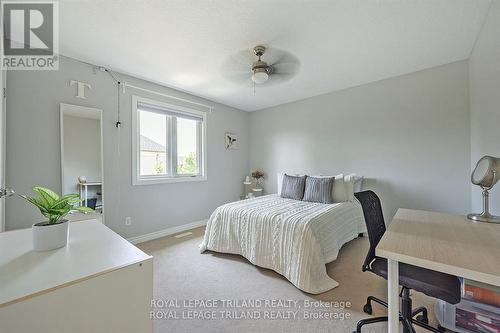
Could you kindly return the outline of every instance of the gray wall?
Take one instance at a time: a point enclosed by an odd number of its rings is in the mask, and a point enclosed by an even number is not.
[[[29,193],[32,185],[41,184],[57,190],[61,189],[59,102],[103,109],[104,153],[104,194],[106,217],[106,224],[125,237],[135,236],[207,218],[218,205],[238,198],[242,190],[241,182],[248,171],[248,113],[142,80],[122,75],[122,80],[134,85],[199,102],[215,106],[214,111],[207,116],[208,154],[207,167],[208,181],[139,186],[131,186],[131,94],[169,102],[173,101],[151,94],[129,89],[121,97],[122,129],[116,129],[117,92],[116,85],[106,73],[92,71],[92,67],[68,58],[62,58],[59,71],[9,71],[7,81],[7,111],[6,184],[13,187],[20,193]],[[42,219],[35,209],[17,197],[7,199],[6,216],[6,230],[27,227]],[[71,79],[83,81],[93,85],[86,100],[75,98],[75,87],[68,86]],[[224,145],[224,135],[226,131],[238,133],[240,146],[239,150],[225,150]],[[125,226],[124,221],[127,216],[132,217],[132,226]]]
[[[261,168],[267,173],[266,188],[269,192],[276,192],[276,173],[280,171],[314,174],[331,174],[355,172],[368,178],[367,187],[375,189],[382,198],[386,217],[390,218],[399,207],[465,213],[470,211],[470,187],[469,183],[470,145],[468,84],[468,64],[464,61],[440,67],[320,96],[251,113],[250,118],[251,152],[250,163],[252,169]]]
[[[494,0],[487,19],[478,40],[469,62],[470,66],[470,101],[471,135],[471,167],[474,168],[478,159],[484,155],[489,155],[500,157],[500,44],[500,2]],[[490,200],[490,208],[493,213],[500,215],[500,183],[491,191]],[[472,207],[475,212],[480,212],[482,208],[481,190],[473,184],[472,189]]]

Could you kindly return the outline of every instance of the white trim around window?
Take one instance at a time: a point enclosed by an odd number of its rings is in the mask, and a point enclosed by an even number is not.
[[[182,182],[203,181],[207,180],[207,145],[206,124],[207,116],[206,112],[189,108],[188,107],[165,103],[150,99],[133,95],[132,98],[132,185],[146,185]],[[141,154],[140,147],[140,128],[139,105],[144,104],[152,107],[156,113],[168,115],[166,134],[167,138],[167,169],[166,174],[156,175],[140,175]],[[180,118],[191,118],[200,119],[197,123],[197,154],[198,172],[195,174],[177,174],[176,132],[175,125],[178,116]]]

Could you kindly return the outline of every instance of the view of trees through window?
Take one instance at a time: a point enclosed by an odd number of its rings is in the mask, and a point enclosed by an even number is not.
[[[166,132],[167,116],[162,114],[144,111],[139,111],[140,123],[140,175],[167,175],[167,137]]]
[[[185,174],[193,174],[197,173],[197,169],[196,156],[194,152],[190,152],[186,158],[185,158],[184,162],[179,164],[178,169],[178,173]]]
[[[197,127],[198,125],[196,120],[181,118],[177,118],[177,174],[194,174],[198,173],[197,148]]]

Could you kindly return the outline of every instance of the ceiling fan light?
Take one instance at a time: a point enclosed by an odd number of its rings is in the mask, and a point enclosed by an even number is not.
[[[266,82],[269,78],[269,76],[267,72],[264,68],[257,68],[259,69],[255,69],[253,74],[252,77],[252,81],[257,84],[261,84]]]

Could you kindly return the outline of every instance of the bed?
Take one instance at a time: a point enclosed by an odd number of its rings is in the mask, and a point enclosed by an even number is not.
[[[274,270],[285,277],[300,290],[313,294],[318,294],[339,286],[337,282],[327,275],[325,264],[335,260],[342,246],[366,231],[361,205],[356,200],[331,204],[316,203],[282,198],[275,194],[225,204],[215,210],[208,221],[203,241],[200,245],[201,253],[207,250],[241,255],[255,265]]]

